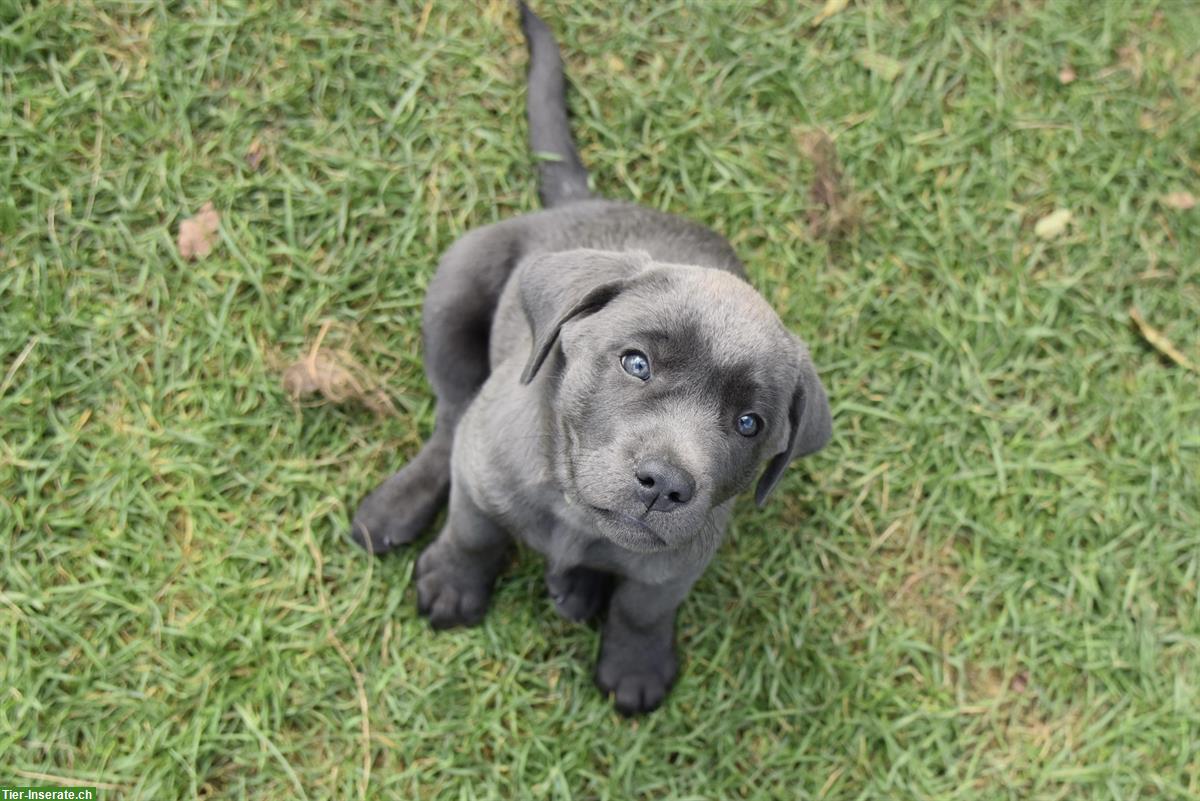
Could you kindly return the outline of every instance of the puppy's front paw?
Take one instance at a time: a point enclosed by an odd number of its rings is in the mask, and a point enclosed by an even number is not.
[[[419,614],[428,617],[433,629],[444,629],[459,626],[474,626],[481,622],[488,608],[494,578],[467,566],[447,552],[446,548],[435,542],[424,551],[417,561],[415,571]]]
[[[628,716],[650,712],[658,707],[667,695],[677,673],[677,663],[673,645],[652,645],[641,650],[629,647],[614,648],[603,645],[595,676],[596,685],[606,694],[613,697],[615,708],[622,714]]]
[[[561,573],[546,573],[546,585],[557,611],[562,617],[575,622],[582,622],[597,616],[610,597],[613,586],[613,579],[611,575],[584,567],[576,567]]]

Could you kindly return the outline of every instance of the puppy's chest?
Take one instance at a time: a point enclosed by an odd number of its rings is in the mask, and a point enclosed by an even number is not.
[[[564,524],[560,515],[547,515],[546,521],[550,524],[523,529],[516,535],[529,546],[543,555],[553,572],[561,572],[577,566],[600,567],[595,557],[598,544],[595,533],[582,531],[569,523]]]
[[[482,481],[472,486],[472,495],[485,513],[515,538],[544,556],[549,566],[557,572],[580,566],[624,573],[628,572],[625,552],[602,537],[586,514],[569,503],[559,488],[552,482],[528,483],[518,480],[505,483]],[[493,477],[497,474],[494,469],[486,471]]]
[[[559,573],[581,566],[643,581],[657,582],[674,576],[683,562],[676,554],[637,554],[624,549],[605,538],[585,515],[567,502],[560,494],[553,506],[545,506],[546,496],[530,497],[523,513],[510,513],[506,526],[513,536],[543,555],[551,572]]]
[[[612,544],[603,539],[590,520],[578,510],[571,506],[556,486],[543,484],[538,486],[508,487],[509,493],[502,495],[485,491],[485,510],[498,523],[524,544],[543,555],[554,570],[564,570],[578,566],[612,570],[617,567]]]

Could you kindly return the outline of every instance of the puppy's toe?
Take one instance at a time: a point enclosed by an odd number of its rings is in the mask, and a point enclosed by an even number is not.
[[[614,707],[624,716],[641,715],[658,709],[672,685],[657,673],[630,673],[622,675],[606,675],[602,668],[596,672],[596,685],[612,698]]]
[[[419,558],[415,569],[418,613],[428,618],[433,628],[438,630],[460,626],[477,626],[485,615],[490,599],[490,584],[467,570],[459,569],[441,557],[432,545]]]
[[[381,514],[364,503],[356,513],[349,534],[352,541],[370,553],[380,555],[413,541],[429,526],[439,510],[435,506],[417,510],[420,514],[410,515],[401,514],[397,515]]]
[[[463,591],[453,587],[446,587],[431,601],[428,614],[431,626],[439,630],[459,626],[471,626],[476,625],[484,618],[485,602],[478,594],[469,590]]]
[[[356,509],[349,534],[351,539],[370,553],[382,554],[415,540],[432,524],[442,507],[445,495],[445,482],[438,479],[436,470],[428,469],[429,465],[418,457],[418,461],[411,463],[386,481],[364,499]]]
[[[660,706],[670,689],[678,672],[677,661],[671,643],[626,643],[621,647],[602,648],[595,675],[595,682],[601,691],[612,698],[617,711],[626,716],[647,713]]]
[[[660,706],[668,690],[665,684],[658,676],[651,674],[636,674],[624,677],[619,683],[615,693],[614,705],[618,712],[628,716],[650,712]]]
[[[360,519],[356,518],[351,525],[349,536],[353,542],[371,554],[381,555],[390,551],[403,543],[402,539],[394,536],[389,532],[382,530],[378,527],[372,526]]]

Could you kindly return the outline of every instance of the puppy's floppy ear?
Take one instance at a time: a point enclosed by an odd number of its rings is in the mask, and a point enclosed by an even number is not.
[[[550,352],[563,325],[574,318],[597,311],[623,290],[629,278],[650,263],[650,256],[643,251],[616,252],[586,249],[579,249],[543,255],[522,268],[519,278],[519,297],[532,333],[533,342],[530,357],[520,379],[522,384],[528,384],[535,376]]]
[[[755,496],[757,504],[763,506],[771,492],[780,480],[788,464],[792,459],[811,454],[823,448],[831,438],[832,428],[831,411],[825,390],[816,372],[806,348],[797,341],[797,348],[800,365],[800,374],[793,392],[789,413],[790,432],[785,450],[771,458],[757,484]]]

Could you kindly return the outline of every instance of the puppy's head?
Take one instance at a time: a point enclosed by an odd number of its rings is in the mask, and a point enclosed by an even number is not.
[[[541,257],[521,271],[520,297],[533,334],[532,352],[521,381],[528,384],[554,355],[553,374],[544,377],[556,399],[555,453],[557,477],[567,497],[592,515],[600,532],[620,546],[643,553],[675,549],[709,533],[702,530],[708,511],[749,487],[758,478],[756,497],[762,505],[791,459],[820,450],[830,438],[831,420],[827,397],[803,343],[786,330],[768,303],[740,278],[718,270],[654,263],[646,254],[575,250]]]

